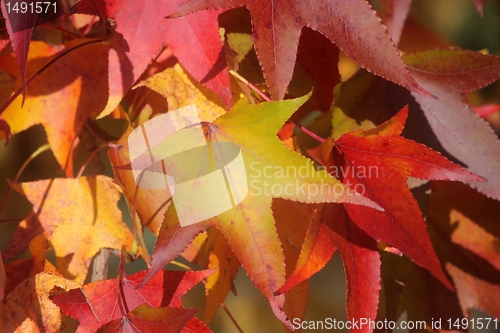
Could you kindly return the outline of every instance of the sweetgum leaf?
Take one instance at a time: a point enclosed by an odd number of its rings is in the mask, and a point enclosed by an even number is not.
[[[271,209],[272,198],[276,197],[310,203],[325,202],[349,202],[379,208],[370,202],[359,196],[322,170],[316,171],[311,161],[286,148],[277,137],[276,133],[297,108],[305,102],[307,97],[297,99],[252,105],[242,99],[227,113],[208,125],[206,136],[211,143],[226,142],[236,145],[240,149],[247,172],[248,183],[253,180],[253,185],[240,205],[205,221],[183,227],[179,227],[176,209],[172,204],[168,209],[155,247],[151,269],[148,276],[152,276],[166,264],[180,254],[195,236],[210,226],[216,226],[225,236],[230,246],[256,286],[269,299],[276,316],[285,323],[291,325],[282,311],[284,298],[280,296],[273,296],[274,291],[285,282],[285,273],[283,253],[277,236]],[[286,171],[290,166],[295,170],[302,170],[302,174]],[[273,187],[283,189],[277,193],[271,193],[269,189]],[[193,208],[205,202],[189,202]],[[315,189],[316,193],[309,193],[311,188]],[[275,172],[282,173],[276,176]]]
[[[229,82],[229,77],[222,51],[222,43],[220,39],[217,17],[220,12],[209,12],[194,14],[188,17],[175,20],[165,20],[164,16],[170,14],[178,8],[180,1],[127,1],[81,0],[72,11],[79,13],[103,15],[103,19],[114,18],[118,26],[113,34],[109,56],[109,99],[105,109],[101,112],[100,118],[112,112],[123,97],[145,70],[153,58],[157,56],[163,47],[170,46],[181,64],[200,82],[217,93],[227,106],[231,106],[231,92]],[[99,8],[97,12],[95,3]]]
[[[142,271],[128,277],[124,277],[119,280],[115,279],[94,282],[83,286],[84,295],[80,289],[71,290],[67,293],[57,295],[52,299],[61,309],[64,313],[80,321],[77,332],[86,332],[95,331],[100,327],[116,319],[123,320],[130,315],[124,309],[132,312],[141,305],[145,304],[152,308],[171,307],[182,308],[182,296],[203,279],[212,273],[211,271],[194,271],[190,272],[172,271],[160,271],[145,284],[139,287],[139,283],[148,272]],[[168,310],[157,310],[155,315]],[[139,313],[151,311],[144,308]],[[120,283],[120,293],[117,287]]]
[[[5,332],[58,332],[61,322],[61,316],[59,308],[49,299],[49,292],[56,286],[66,290],[79,287],[78,283],[47,273],[41,273],[27,279],[20,284],[12,291],[7,296],[0,306],[0,331]]]
[[[325,204],[317,206],[308,229],[306,238],[301,250],[299,260],[294,270],[285,283],[276,293],[282,293],[294,288],[300,282],[304,281],[324,267],[331,258],[337,248],[343,260],[347,284],[346,306],[348,318],[356,320],[363,318],[374,320],[376,315],[379,298],[380,280],[380,261],[376,242],[355,225],[350,219],[345,209],[342,205]],[[354,331],[370,331],[368,326]]]
[[[203,314],[203,322],[208,323],[212,320],[215,315],[216,311],[220,308],[220,304],[224,301],[228,293],[233,287],[233,282],[236,277],[240,265],[238,260],[221,232],[216,229],[212,229],[210,235],[211,235],[209,240],[213,240],[213,248],[209,255],[207,269],[215,269],[215,273],[207,277],[207,282],[205,286],[206,292],[206,301],[205,310]],[[215,238],[211,236],[215,234]]]
[[[333,91],[335,86],[340,80],[340,75],[338,69],[338,65],[339,49],[324,36],[319,33],[304,27],[300,40],[298,51],[297,60],[304,68],[314,82],[312,100],[316,100],[319,108],[322,110],[328,110],[333,102]]]
[[[437,253],[446,263],[446,269],[453,280],[461,309],[464,316],[468,318],[470,309],[480,309],[497,318],[500,316],[500,307],[497,300],[500,295],[500,262],[498,254],[498,239],[500,235],[500,229],[497,222],[497,213],[500,208],[500,203],[485,196],[461,184],[449,184],[432,183],[428,214],[430,223],[435,229],[441,245]]]
[[[8,293],[23,281],[28,278],[43,272],[61,276],[54,266],[46,259],[47,250],[49,249],[49,242],[47,238],[48,233],[42,233],[32,239],[28,246],[31,254],[31,258],[24,258],[13,261],[11,261],[4,266],[8,277],[5,291]]]
[[[133,238],[130,231],[123,222],[120,210],[117,205],[120,194],[118,186],[113,183],[111,179],[105,176],[97,176],[93,177],[82,177],[78,179],[54,179],[23,183],[13,185],[16,190],[25,195],[33,205],[33,212],[36,212],[38,218],[29,220],[33,223],[39,223],[42,229],[47,232],[55,251],[58,271],[66,277],[73,279],[82,283],[85,279],[92,257],[103,247],[115,249],[121,249],[122,245],[131,250]],[[24,233],[21,225],[16,232]]]
[[[136,332],[141,333],[154,333],[162,331],[175,333],[181,331],[194,315],[198,309],[188,309],[169,307],[153,308],[145,304],[143,304],[127,314],[125,317],[111,321],[102,327],[96,332],[101,333],[113,333],[117,332],[130,333]]]
[[[500,167],[500,142],[490,126],[471,109],[465,101],[465,93],[484,87],[500,77],[500,57],[487,55],[475,52],[459,50],[435,50],[416,53],[404,57],[416,80],[438,98],[437,100],[424,99],[414,93],[413,96],[419,104],[429,124],[443,149],[457,159],[466,165],[469,170],[482,176],[489,181],[485,183],[471,183],[470,185],[490,197],[500,200],[500,177],[498,171]]]
[[[315,214],[317,205],[312,204],[307,204],[279,199],[274,199],[272,206],[273,214],[275,218],[277,231],[281,241],[285,257],[286,271],[287,279],[294,271],[294,266],[298,259],[300,254],[299,249],[306,236],[308,226],[305,222],[311,219],[311,215]],[[309,289],[309,281],[302,281],[301,283],[285,293],[285,302],[283,310],[287,314],[288,318],[300,318],[302,321],[305,315],[308,301]]]
[[[417,203],[408,189],[406,183],[407,176],[425,179],[439,179],[469,181],[482,181],[483,179],[448,161],[438,153],[412,141],[400,137],[409,109],[404,108],[400,113],[387,122],[373,129],[345,134],[333,144],[329,139],[313,152],[322,164],[336,166],[331,170],[342,176],[344,182],[363,192],[386,210],[384,212],[365,210],[361,207],[346,205],[346,209],[352,221],[373,238],[393,245],[417,263],[429,270],[446,285],[450,285],[440,266],[427,233],[424,222]],[[397,192],[399,200],[394,200],[393,195]]]
[[[13,135],[39,124],[43,125],[50,145],[56,159],[69,177],[73,177],[73,143],[88,117],[96,117],[99,109],[104,108],[107,98],[108,83],[106,74],[108,46],[99,43],[88,45],[70,52],[56,61],[44,71],[32,82],[23,107],[20,95],[1,115],[9,125]],[[89,41],[90,40],[76,40],[69,42],[64,46],[54,47],[42,42],[32,41],[28,61],[28,76],[32,75],[44,65],[54,58],[56,54]],[[21,87],[21,81],[12,55],[6,55],[0,62],[0,68],[17,76],[15,89]],[[61,105],[64,105],[64,112],[61,112]]]
[[[376,74],[425,96],[431,96],[417,84],[408,72],[402,62],[399,54],[385,28],[368,3],[364,0],[355,0],[347,2],[339,0],[326,1],[318,0],[306,2],[302,1],[264,0],[255,1],[241,0],[191,0],[180,7],[171,17],[177,17],[205,9],[222,9],[246,6],[252,15],[253,37],[257,54],[273,99],[282,99],[292,76],[293,68],[296,60],[297,48],[302,27],[306,26],[323,34],[338,46],[346,54],[362,67]]]

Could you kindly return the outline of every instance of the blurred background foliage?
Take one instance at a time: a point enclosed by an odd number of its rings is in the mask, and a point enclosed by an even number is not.
[[[485,4],[483,19],[477,12],[471,0],[413,0],[408,24],[419,33],[423,31],[452,46],[500,55],[500,2],[493,0]],[[230,293],[225,303],[227,308],[245,333],[256,332],[283,332],[283,326],[274,316],[267,301],[257,290],[241,268],[235,284],[237,295]],[[337,253],[325,268],[310,279],[310,298],[305,320],[323,320],[328,317],[346,321],[345,304],[345,279],[341,260]],[[47,142],[42,126],[38,125],[13,137],[8,146],[0,142],[0,201],[4,198],[9,188],[7,179],[14,179],[21,166],[37,148]],[[30,205],[25,198],[14,191],[10,196],[4,209],[0,214],[0,250],[4,250],[18,222],[26,216],[30,209]],[[49,150],[43,153],[31,162],[21,176],[19,181],[30,181],[65,176]],[[480,91],[472,93],[468,99],[473,106],[489,103],[500,103],[500,86],[498,82]],[[210,326],[214,332],[223,333],[237,331],[226,312],[221,307]],[[203,307],[204,292],[202,283],[184,298],[186,307]],[[344,79],[358,68],[348,60],[341,57],[340,67]],[[419,42],[408,30],[402,40],[407,49],[417,48]],[[0,103],[4,103],[8,97],[4,74],[0,72]],[[127,265],[129,274],[146,268],[142,261]],[[100,157],[104,162],[107,176],[113,177],[106,153],[102,150]],[[104,121],[99,125],[112,131],[124,125]],[[125,221],[130,225],[130,215],[123,199],[120,203]],[[146,235],[150,253],[154,245],[154,236],[147,230]],[[116,273],[117,258],[110,269],[110,278]],[[80,165],[88,158],[83,152],[76,164]]]

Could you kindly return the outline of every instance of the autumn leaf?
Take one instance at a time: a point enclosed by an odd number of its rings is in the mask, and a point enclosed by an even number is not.
[[[117,206],[120,194],[118,187],[107,176],[94,176],[75,179],[55,179],[16,184],[13,185],[16,190],[24,194],[33,205],[33,211],[37,216],[37,220],[30,221],[40,223],[42,229],[48,232],[50,241],[55,250],[57,267],[58,271],[66,277],[82,283],[85,279],[92,257],[102,248],[120,249],[124,245],[131,250],[133,238],[131,232],[122,221],[121,213]],[[20,227],[17,232],[24,233]]]
[[[497,300],[500,295],[500,286],[498,282],[500,277],[500,260],[498,252],[498,239],[500,235],[500,230],[497,225],[497,213],[500,208],[498,201],[490,199],[467,187],[460,184],[449,185],[433,183],[431,187],[432,191],[429,204],[429,217],[431,225],[436,229],[436,233],[441,245],[438,253],[446,263],[446,269],[453,281],[463,316],[469,317],[469,309],[480,309],[497,318],[500,316],[500,307]]]
[[[101,333],[124,332],[132,332],[153,333],[161,331],[165,331],[174,333],[178,331],[179,333],[196,312],[196,309],[188,309],[168,307],[152,308],[145,304],[143,304],[129,313],[123,318],[114,320],[100,328],[97,332]]]
[[[309,151],[310,155],[323,165],[333,174],[341,178],[343,182],[363,193],[384,208],[384,212],[367,210],[362,207],[345,204],[341,206],[328,204],[318,207],[317,214],[312,220],[295,269],[285,284],[276,293],[282,293],[289,290],[324,267],[337,248],[343,260],[348,287],[347,302],[348,318],[375,318],[377,312],[378,294],[380,287],[380,260],[375,240],[384,241],[396,247],[417,263],[430,271],[446,286],[450,288],[450,284],[443,272],[433,249],[418,205],[408,189],[406,182],[406,176],[422,178],[436,178],[465,181],[470,180],[481,181],[482,179],[453,164],[437,153],[421,145],[400,136],[409,110],[405,108],[393,118],[376,128],[347,133],[336,141],[329,139],[317,148]],[[392,200],[395,192],[401,200]]]
[[[335,143],[335,147],[343,157],[339,160],[344,160],[345,166],[341,161],[338,166],[343,166],[343,181],[356,188],[371,189],[366,195],[384,208],[385,212],[377,212],[353,206],[345,206],[351,219],[362,229],[375,239],[384,241],[394,246],[417,263],[429,270],[446,285],[449,284],[441,269],[430,242],[418,205],[406,186],[406,177],[410,176],[422,179],[430,179],[464,181],[484,181],[484,179],[469,172],[443,158],[440,154],[414,142],[400,137],[409,110],[405,107],[400,113],[387,122],[374,129],[346,134]],[[376,169],[376,174],[368,175],[369,166]],[[398,193],[399,200],[393,200],[394,193]]]
[[[188,17],[176,20],[165,20],[164,17],[177,9],[181,1],[148,1],[144,0],[131,2],[125,1],[82,0],[71,10],[77,13],[92,14],[98,16],[102,15],[103,20],[114,19],[117,25],[112,36],[109,53],[109,98],[108,103],[98,117],[103,117],[113,111],[123,97],[146,69],[150,63],[165,46],[170,46],[181,64],[200,82],[217,93],[227,106],[231,105],[231,94],[228,74],[223,54],[218,25],[216,18],[220,11],[194,14]]]
[[[234,145],[240,149],[246,170],[251,170],[253,174],[247,173],[248,183],[253,182],[253,188],[238,206],[208,220],[180,228],[174,204],[169,207],[156,244],[149,276],[153,275],[166,264],[180,254],[194,237],[211,225],[216,227],[223,233],[236,256],[254,283],[264,295],[269,298],[276,315],[285,323],[289,323],[282,312],[283,296],[273,297],[273,292],[284,283],[285,275],[283,253],[277,236],[271,209],[272,197],[277,197],[311,203],[320,202],[350,202],[358,204],[372,205],[362,197],[355,194],[322,170],[316,172],[311,161],[287,149],[276,136],[276,132],[299,106],[304,103],[307,97],[298,99],[251,105],[241,99],[229,112],[215,120],[209,127],[208,138],[212,144],[226,142]],[[206,203],[207,196],[189,202],[195,216]],[[282,172],[291,166],[296,170],[301,169],[306,176],[301,176],[296,172]],[[276,193],[269,192],[272,187],[289,190]],[[195,165],[206,165],[201,155],[200,163],[191,163]],[[151,153],[156,157],[159,152],[152,148]],[[281,170],[282,174],[277,176],[273,174]],[[311,188],[317,191],[310,194]],[[214,198],[221,200],[216,194]]]
[[[21,97],[16,98],[7,108],[2,115],[11,128],[12,136],[37,124],[43,125],[50,145],[56,159],[69,177],[73,177],[73,144],[88,117],[95,117],[100,109],[104,108],[107,98],[107,77],[102,74],[106,72],[107,45],[93,43],[72,51],[59,59],[39,75],[31,84],[23,107]],[[51,60],[59,53],[90,41],[76,41],[68,42],[65,46],[53,47],[42,42],[32,42],[28,59],[28,77],[32,75]],[[21,87],[21,82],[11,55],[7,55],[0,62],[0,67],[18,77],[15,88]],[[65,105],[63,113],[60,109],[60,105]],[[95,62],[86,61],[91,57]]]
[[[318,0],[310,2],[273,0],[270,2],[266,0],[253,1],[241,0],[236,1],[218,0],[191,0],[180,7],[171,17],[177,17],[205,9],[222,9],[246,6],[252,15],[253,37],[257,54],[273,99],[282,99],[292,76],[293,68],[295,63],[299,39],[302,28],[306,26],[321,33],[327,37],[351,58],[363,68],[400,85],[428,97],[428,93],[419,86],[409,74],[401,60],[400,56],[385,28],[367,2],[363,0],[357,0],[346,3],[340,0],[326,2]]]
[[[83,292],[79,289],[72,290],[64,294],[57,295],[52,299],[61,309],[65,313],[81,322],[76,332],[93,332],[102,326],[117,319],[118,321],[110,325],[115,326],[122,321],[127,321],[128,315],[137,320],[144,320],[142,315],[148,312],[152,313],[152,322],[157,324],[160,313],[170,312],[163,307],[182,308],[181,297],[202,280],[213,272],[208,270],[192,272],[170,271],[160,271],[145,284],[139,287],[138,286],[148,272],[142,271],[127,277],[102,281],[97,281],[83,286]],[[179,316],[188,315],[187,320],[194,314],[190,311],[184,312],[180,311]],[[173,313],[164,320],[175,319],[175,309]],[[144,304],[148,306],[134,312],[139,307]],[[156,308],[156,311],[150,308]]]
[[[403,133],[405,137],[412,139],[440,152],[455,162],[462,163],[472,172],[486,178],[488,182],[469,184],[473,187],[493,198],[499,198],[500,178],[496,170],[499,169],[500,142],[489,125],[474,112],[465,101],[466,93],[484,87],[500,77],[499,66],[499,57],[474,52],[455,49],[441,49],[437,50],[417,52],[403,57],[416,80],[440,99],[432,101],[409,92],[393,84],[366,72],[362,72],[336,88],[336,96],[335,107],[341,110],[333,110],[334,139],[339,137],[360,124],[365,128],[380,124],[406,105],[410,105],[411,113]],[[379,110],[374,113],[373,108]]]
[[[404,59],[416,80],[426,89],[436,96],[438,100],[423,99],[419,95],[411,94],[419,104],[429,124],[443,149],[459,161],[465,164],[470,171],[486,178],[489,182],[481,183],[469,183],[473,187],[492,198],[500,199],[500,179],[498,171],[500,167],[500,163],[497,157],[500,153],[500,142],[490,126],[476,114],[465,101],[466,93],[483,87],[500,78],[500,57],[462,50],[450,50],[442,49],[406,55]]]
[[[313,88],[313,94],[310,101],[317,101],[318,108],[322,110],[329,110],[333,100],[333,90],[340,80],[340,75],[338,69],[338,65],[339,49],[334,45],[323,35],[308,28],[304,28],[301,34],[297,58],[297,63],[303,66],[305,70],[309,75],[314,83],[313,87],[308,86],[305,87],[307,90],[298,95],[292,92],[293,80],[297,80],[300,84],[305,80],[296,78],[297,70],[294,71],[294,75],[290,88],[290,93],[294,96],[299,96],[307,93]]]
[[[8,262],[5,266],[5,270],[8,277],[6,281],[5,292],[8,293],[23,281],[30,277],[31,277],[43,272],[61,276],[51,262],[46,259],[47,252],[50,246],[50,244],[47,238],[48,232],[47,232],[36,235],[29,243],[29,250],[31,254],[31,258],[23,258]]]
[[[225,239],[223,234],[215,228],[210,233],[210,237],[207,241],[207,243],[213,243],[213,248],[208,257],[208,263],[207,268],[215,270],[214,274],[207,277],[207,282],[205,286],[206,294],[206,301],[205,310],[203,314],[203,322],[208,323],[212,320],[220,306],[220,305],[225,299],[229,291],[234,288],[233,283],[236,277],[240,264],[238,260]]]
[[[49,299],[49,295],[54,286],[67,290],[80,287],[78,283],[63,278],[58,276],[46,273],[41,273],[27,279],[17,286],[14,290],[10,292],[0,306],[0,331],[5,332],[58,332],[61,322],[61,316],[59,308]]]

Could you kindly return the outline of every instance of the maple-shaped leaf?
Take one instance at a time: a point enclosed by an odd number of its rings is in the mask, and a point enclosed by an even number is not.
[[[78,283],[63,278],[59,276],[43,272],[27,279],[18,285],[15,289],[10,292],[0,306],[0,331],[5,332],[58,332],[61,322],[61,314],[59,309],[49,298],[49,293],[55,286],[67,290],[80,287]]]
[[[334,159],[336,168],[332,171],[342,173],[343,181],[362,192],[369,198],[385,209],[383,212],[367,210],[347,204],[346,209],[350,217],[359,227],[376,240],[384,241],[394,246],[418,264],[429,270],[446,285],[450,285],[442,271],[431,244],[418,204],[411,194],[406,184],[407,176],[423,179],[429,179],[463,181],[485,181],[482,177],[477,176],[449,161],[441,155],[420,144],[400,136],[408,115],[407,106],[387,122],[373,129],[348,133],[332,144],[323,144],[323,158]],[[324,155],[333,150],[340,155]],[[399,199],[393,200],[396,193]]]
[[[428,97],[430,95],[418,85],[408,72],[386,29],[381,23],[375,13],[366,0],[352,0],[348,2],[340,0],[324,1],[320,0],[308,1],[260,0],[256,1],[244,0],[190,0],[179,8],[171,17],[177,17],[205,9],[222,9],[246,6],[252,17],[253,35],[256,51],[259,58],[264,75],[273,99],[282,99],[291,79],[296,58],[298,44],[302,28],[306,26],[323,34],[338,46],[346,54],[362,67],[389,80]]]
[[[481,183],[471,183],[470,185],[490,197],[500,200],[500,176],[498,172],[500,165],[498,157],[500,153],[500,142],[491,127],[472,110],[466,102],[466,93],[479,89],[500,78],[500,57],[469,51],[453,49],[438,49],[440,50],[425,51],[407,55],[403,58],[414,77],[419,83],[439,99],[435,100],[425,99],[416,94],[412,94],[420,106],[432,130],[443,149],[455,158],[466,165],[469,170],[486,178],[489,182]],[[416,131],[414,136],[417,140],[422,135],[422,131]]]
[[[374,318],[377,310],[380,275],[380,260],[375,241],[384,241],[396,247],[417,263],[427,269],[449,288],[450,284],[443,272],[431,244],[418,204],[411,194],[406,183],[407,176],[465,181],[469,180],[482,181],[481,177],[476,176],[447,160],[439,154],[415,142],[400,137],[409,110],[405,107],[395,117],[376,128],[347,133],[336,141],[330,139],[308,153],[328,170],[384,208],[384,212],[367,210],[361,206],[343,205],[328,205],[318,208],[317,215],[312,221],[296,267],[286,284],[276,292],[280,293],[285,292],[324,267],[331,257],[334,251],[338,248],[344,263],[348,287],[347,302],[348,318]],[[394,200],[394,195],[398,196],[399,200]]]
[[[217,19],[217,15],[221,12],[208,12],[195,14],[176,20],[167,20],[163,18],[177,9],[181,1],[177,0],[167,1],[152,1],[142,0],[133,2],[122,0],[112,2],[101,0],[82,0],[71,10],[76,13],[102,15],[104,20],[113,19],[117,25],[112,37],[109,52],[109,99],[105,109],[101,113],[99,117],[103,117],[113,111],[123,97],[146,69],[152,59],[156,57],[163,47],[170,46],[181,64],[200,82],[217,93],[228,107],[232,104],[228,72],[223,54]]]
[[[306,219],[310,220],[306,236],[301,248],[300,255],[293,270],[284,285],[275,292],[279,294],[292,292],[296,289],[301,287],[296,285],[301,283],[323,268],[331,258],[334,252],[338,249],[343,260],[347,284],[346,309],[349,320],[359,320],[360,318],[375,319],[379,299],[380,279],[380,261],[376,242],[362,231],[350,220],[344,207],[340,205],[328,204],[314,205],[313,210]],[[369,330],[367,327],[359,329],[354,328],[351,330],[363,332]]]
[[[237,187],[233,199],[227,198],[228,194],[221,192],[227,190],[226,185],[218,190],[200,180],[194,193],[191,188],[185,189],[191,194],[185,205],[171,205],[168,209],[156,244],[149,277],[153,275],[183,251],[195,236],[210,226],[215,226],[223,233],[236,256],[254,283],[269,300],[277,317],[285,323],[290,324],[281,310],[284,300],[282,296],[273,296],[273,292],[284,283],[285,273],[283,253],[277,236],[271,209],[272,198],[276,197],[309,203],[326,202],[348,202],[379,208],[348,188],[323,170],[316,170],[310,160],[288,149],[276,136],[277,132],[298,107],[306,101],[308,96],[296,99],[252,105],[241,99],[231,110],[207,126],[205,134],[211,147],[219,154],[220,150],[217,145],[227,145],[237,150],[246,171],[242,174],[241,170],[230,173],[230,183]],[[186,164],[175,159],[162,159],[147,169],[161,173],[161,163],[165,163],[167,171],[180,173],[188,171],[191,176],[208,172],[200,167],[211,168],[212,163],[220,164],[228,158],[201,152],[187,157],[196,158],[196,162],[188,160]],[[217,207],[225,196],[230,206],[232,201],[239,203],[229,210],[220,210],[207,219],[206,207]],[[150,149],[136,159],[140,162],[150,154],[161,157],[162,144]],[[186,216],[200,223],[187,222],[183,228],[179,224],[180,220]],[[176,148],[182,151],[183,147],[176,144]],[[181,142],[174,138],[173,142]],[[176,201],[175,194],[172,201]]]
[[[455,162],[462,163],[471,171],[487,179],[488,182],[468,184],[492,198],[500,199],[500,185],[499,168],[500,142],[489,124],[478,116],[466,102],[466,93],[484,87],[500,77],[500,57],[457,49],[440,49],[436,50],[417,52],[403,56],[415,79],[440,99],[434,100],[423,98],[389,82],[364,71],[340,85],[336,89],[335,105],[332,123],[335,131],[334,139],[339,137],[360,124],[365,128],[380,124],[386,119],[394,115],[405,105],[410,105],[412,112],[407,122],[403,135],[440,152]],[[341,110],[342,114],[335,113],[337,108]],[[375,107],[379,112],[372,112]]]
[[[127,314],[125,317],[113,320],[99,329],[97,333],[114,333],[118,332],[129,333],[135,332],[140,333],[173,332],[171,333],[181,332],[189,321],[197,311],[197,309],[188,309],[169,307],[153,308],[145,304],[143,304]]]
[[[298,259],[300,246],[304,241],[309,225],[303,222],[309,220],[316,210],[316,204],[307,204],[279,199],[274,199],[272,206],[273,214],[276,221],[276,226],[282,245],[285,257],[286,273],[287,279],[293,272],[294,266]],[[298,318],[303,321],[305,315],[308,302],[309,290],[309,281],[306,280],[285,293],[285,302],[283,310],[289,318]]]
[[[119,249],[124,245],[131,250],[133,238],[130,231],[123,222],[120,210],[117,205],[120,195],[119,188],[107,176],[96,176],[94,177],[82,177],[78,179],[54,179],[23,183],[13,185],[16,190],[25,195],[33,205],[33,210],[38,218],[29,220],[33,223],[39,223],[42,230],[47,231],[56,255],[57,270],[66,277],[73,279],[81,283],[84,281],[93,256],[103,247],[115,249]],[[22,225],[16,232],[24,233]]]
[[[429,203],[428,216],[430,223],[435,229],[440,246],[438,250],[438,254],[446,264],[446,270],[452,278],[463,316],[469,317],[469,309],[480,309],[497,318],[500,318],[500,307],[498,301],[500,294],[500,257],[498,251],[498,240],[500,236],[500,229],[497,222],[500,203],[485,196],[461,184],[449,184],[432,183]]]
[[[139,283],[143,280],[147,272],[142,271],[127,277],[123,277],[118,280],[114,279],[97,281],[83,286],[84,295],[80,289],[57,295],[53,298],[53,302],[59,306],[64,313],[81,322],[76,332],[94,332],[100,327],[116,319],[124,321],[131,311],[144,304],[154,308],[169,307],[182,308],[182,302],[181,297],[202,280],[213,272],[206,270],[204,271],[190,271],[186,272],[176,271],[160,271],[145,284],[139,287]],[[152,311],[145,308],[131,315],[134,317],[145,311]],[[154,311],[155,316],[162,312],[167,310]]]
[[[107,79],[105,75],[107,63],[107,46],[100,43],[85,46],[70,52],[56,61],[44,71],[31,84],[23,107],[21,97],[16,98],[7,108],[2,115],[9,125],[13,135],[39,124],[43,125],[50,145],[56,159],[69,177],[73,177],[73,144],[87,118],[97,116],[98,110],[104,108],[107,98]],[[76,40],[69,42],[64,46],[54,47],[42,42],[32,42],[28,58],[28,76],[32,76],[38,70],[60,53],[89,41]],[[15,88],[21,87],[21,81],[12,55],[3,56],[0,62],[0,68],[12,74],[17,77]],[[89,62],[89,57],[95,61]],[[64,112],[60,111],[62,105]]]

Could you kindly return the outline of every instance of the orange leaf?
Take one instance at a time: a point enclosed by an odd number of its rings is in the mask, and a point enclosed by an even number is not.
[[[5,332],[58,332],[61,321],[61,315],[59,309],[49,298],[50,291],[56,286],[67,290],[80,287],[77,283],[71,281],[58,276],[46,273],[40,273],[24,281],[8,294],[5,300],[0,306],[0,331]]]
[[[34,182],[15,184],[15,189],[24,194],[33,205],[33,211],[38,215],[38,219],[43,229],[49,233],[49,238],[55,251],[58,271],[67,277],[80,282],[84,281],[93,256],[103,247],[115,249],[121,249],[123,244],[130,250],[133,239],[132,234],[122,221],[121,213],[117,206],[120,194],[118,186],[113,183],[111,179],[105,176],[95,176],[76,179],[61,179],[43,180]]]

